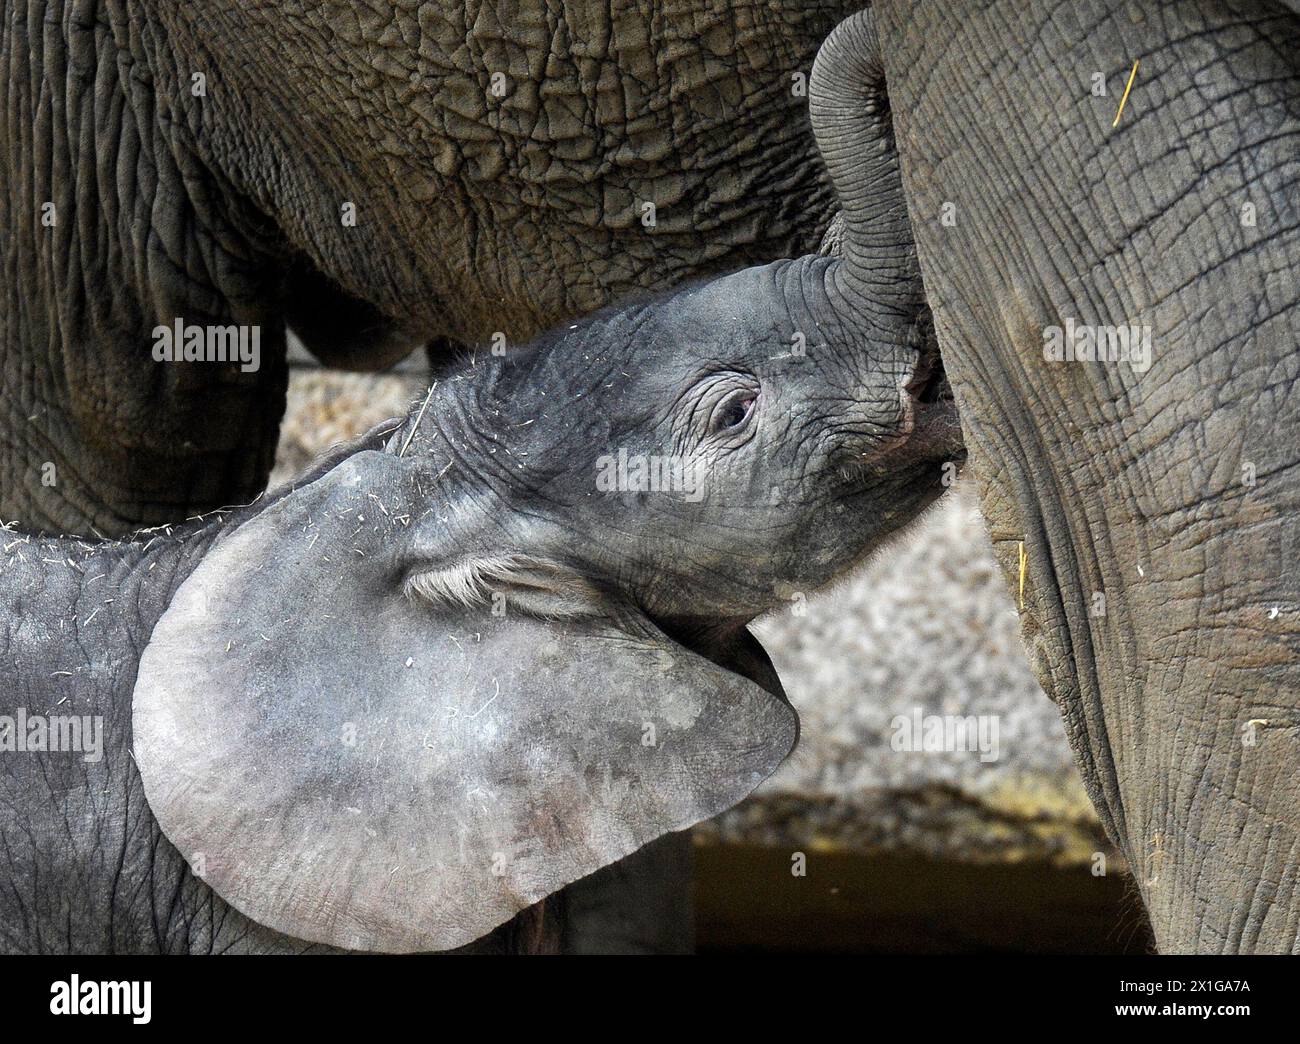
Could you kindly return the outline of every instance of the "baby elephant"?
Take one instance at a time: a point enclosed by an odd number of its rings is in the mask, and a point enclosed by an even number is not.
[[[411,414],[336,450],[293,486],[252,505],[123,542],[96,545],[7,534],[0,574],[6,632],[0,676],[4,862],[0,928],[7,949],[293,949],[309,943],[388,952],[450,949],[479,938],[547,895],[736,803],[776,768],[795,742],[798,722],[747,623],[842,573],[940,493],[945,462],[962,453],[955,414],[929,333],[868,18],[844,23],[824,46],[812,79],[813,125],[844,207],[841,255],[778,262],[607,312],[441,379]]]

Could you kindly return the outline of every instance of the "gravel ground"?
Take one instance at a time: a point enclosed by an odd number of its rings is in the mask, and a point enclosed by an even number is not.
[[[1015,610],[995,567],[973,491],[960,482],[950,495],[864,567],[833,589],[755,625],[803,721],[799,747],[779,772],[742,805],[698,829],[701,839],[818,850],[897,851],[978,862],[1046,860],[1062,866],[1081,865],[1107,845],[1075,771],[1056,710],[1031,676],[1019,643]],[[425,387],[419,374],[361,375],[294,369],[273,484],[287,480],[320,451],[406,409]],[[981,715],[998,728],[998,759],[983,762],[978,751],[897,751],[891,748],[895,715],[911,716],[918,711],[925,715]]]

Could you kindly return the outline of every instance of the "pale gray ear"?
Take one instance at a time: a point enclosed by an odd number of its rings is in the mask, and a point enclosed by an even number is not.
[[[167,837],[217,893],[254,920],[295,937],[350,948],[396,952],[452,948],[478,938],[541,898],[669,832],[685,828],[735,804],[776,768],[795,742],[797,723],[791,708],[769,690],[674,643],[648,625],[638,634],[591,616],[550,622],[505,610],[439,606],[403,594],[412,531],[435,520],[421,517],[413,466],[384,453],[362,452],[275,504],[221,540],[179,590],[144,651],[134,695],[134,752],[150,805]]]
[[[330,447],[313,459],[301,475],[296,476],[290,484],[295,488],[299,488],[321,477],[348,458],[366,450],[380,450],[405,422],[404,417],[393,417],[377,423],[365,432],[346,441]]]

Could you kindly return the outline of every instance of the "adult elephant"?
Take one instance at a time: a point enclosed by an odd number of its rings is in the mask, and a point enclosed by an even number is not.
[[[886,0],[874,12],[908,200],[924,278],[995,545],[1013,587],[1023,592],[1023,633],[1040,681],[1061,709],[1085,781],[1109,832],[1129,860],[1162,951],[1297,951],[1300,933],[1300,460],[1300,15],[1266,0],[1142,6],[1103,0],[1073,3],[904,4]],[[1089,336],[1109,361],[1052,361],[1087,354]],[[1105,328],[1137,327],[1126,341]]]
[[[856,0],[809,0],[793,5],[585,0],[403,3],[111,0],[5,0],[0,38],[0,165],[1,293],[0,517],[35,529],[111,535],[252,497],[263,488],[271,463],[285,395],[285,322],[329,365],[379,369],[429,338],[480,344],[499,332],[511,341],[635,291],[658,290],[693,276],[805,253],[816,244],[832,212],[832,196],[807,127],[803,80],[820,43]],[[155,327],[180,330],[258,328],[259,365],[157,362]]]

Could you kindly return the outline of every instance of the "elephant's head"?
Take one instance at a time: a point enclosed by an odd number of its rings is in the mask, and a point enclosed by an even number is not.
[[[662,835],[723,811],[773,771],[795,742],[797,723],[765,654],[743,625],[793,591],[823,585],[938,495],[944,458],[960,453],[952,407],[928,348],[919,282],[883,107],[879,69],[870,62],[870,22],[857,18],[828,40],[813,77],[814,126],[845,206],[843,254],[779,262],[595,317],[503,357],[481,360],[435,386],[409,417],[232,528],[180,587],[143,655],[135,695],[135,751],[151,805],[167,835],[218,893],[256,920],[298,937],[371,950],[446,948],[474,939],[533,902]]]
[[[607,615],[615,603],[626,604],[662,623],[672,621],[738,628],[791,595],[825,585],[939,493],[944,457],[961,453],[952,401],[944,396],[942,374],[914,344],[922,330],[903,317],[862,331],[860,318],[828,290],[839,264],[808,258],[747,270],[647,304],[597,317],[513,357],[487,361],[434,390],[418,425],[411,420],[393,438],[426,473],[444,476],[429,492],[441,525],[421,532],[409,582],[412,590],[440,604],[486,602],[492,590],[541,616]]]
[[[937,495],[944,477],[941,462],[964,451],[924,300],[900,181],[871,21],[865,14],[843,23],[822,48],[811,82],[812,125],[844,206],[839,257],[807,256],[750,269],[602,313],[475,366],[436,387],[419,421],[413,416],[396,440],[433,472],[458,477],[435,491],[446,526],[424,538],[429,568],[411,579],[414,588],[436,599],[465,600],[512,584],[512,575],[529,563],[527,585],[516,596],[557,616],[568,613],[569,576],[614,591],[657,619],[743,624],[793,592],[822,586]]]

